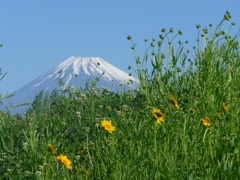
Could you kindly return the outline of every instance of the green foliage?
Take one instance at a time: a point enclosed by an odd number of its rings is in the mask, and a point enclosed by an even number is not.
[[[2,70],[2,68],[0,68],[0,81],[4,78],[7,73],[3,73]]]
[[[3,96],[4,95],[0,94],[0,105],[3,105],[2,100],[5,99],[6,99],[10,98],[16,94],[9,94],[7,93]],[[29,105],[29,103],[25,103],[23,104],[19,104],[13,107],[12,106],[10,107],[4,107],[7,109],[11,109],[21,106]],[[5,77],[7,73],[2,73],[2,68],[0,68],[0,81]]]
[[[240,134],[239,127],[239,64],[238,33],[230,38],[231,33],[220,30],[224,23],[231,19],[228,12],[213,32],[205,28],[201,30],[198,24],[199,36],[191,60],[183,47],[184,43],[174,43],[177,37],[183,34],[180,30],[175,36],[173,29],[163,29],[158,42],[154,39],[146,50],[142,60],[135,53],[138,75],[141,85],[140,89],[133,92],[114,93],[105,88],[97,88],[94,84],[88,86],[84,89],[70,88],[63,91],[55,91],[50,94],[42,92],[36,97],[32,106],[22,120],[19,115],[11,116],[6,112],[0,112],[0,179],[125,179],[240,179],[240,173],[239,138]],[[111,133],[102,128],[101,121],[105,119],[110,122],[117,129]],[[66,156],[72,163],[72,169],[68,169],[64,164],[56,159],[61,154]],[[157,124],[157,118],[164,120],[164,122]],[[202,123],[209,118],[209,126]],[[48,147],[52,147],[57,151],[55,153]],[[152,107],[159,113],[154,114]],[[133,42],[132,50],[136,48]],[[133,39],[128,35],[129,40]],[[165,118],[162,114],[166,114]]]
[[[240,66],[239,65],[240,54],[239,53],[239,31],[232,37],[230,31],[235,24],[231,23],[229,31],[223,31],[223,26],[232,17],[228,14],[226,14],[218,26],[214,30],[211,34],[207,28],[200,30],[200,26],[198,25],[199,36],[197,39],[197,45],[193,47],[194,51],[189,58],[190,50],[184,51],[184,44],[188,43],[187,41],[183,42],[182,41],[175,39],[183,33],[179,30],[175,35],[172,28],[168,31],[165,29],[162,30],[162,34],[159,36],[159,40],[153,39],[146,51],[142,59],[136,54],[136,46],[131,39],[136,60],[138,76],[141,84],[141,89],[153,105],[160,105],[159,102],[164,106],[168,103],[170,94],[177,98],[179,102],[185,109],[194,108],[199,108],[199,106],[203,105],[203,101],[213,104],[218,104],[222,102],[229,102],[239,96],[239,80],[238,75]]]

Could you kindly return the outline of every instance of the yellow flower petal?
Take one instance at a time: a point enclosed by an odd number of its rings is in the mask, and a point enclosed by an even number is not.
[[[226,103],[223,102],[222,105],[222,107],[224,111],[228,111],[229,110],[227,106],[226,107]]]
[[[159,117],[158,119],[157,117],[157,124],[161,124],[163,121],[164,123],[164,121],[163,117]]]
[[[56,151],[54,147],[50,144],[49,143],[47,147],[46,148],[46,149],[54,154],[56,153]]]
[[[172,107],[176,109],[179,109],[179,106],[176,99],[171,95],[170,98],[172,102]]]
[[[162,113],[159,109],[153,108],[153,111],[152,112],[157,121],[158,124],[162,123],[163,121],[164,123],[164,117],[166,117],[166,114]]]
[[[206,126],[210,126],[211,124],[210,123],[210,119],[208,117],[204,117],[206,118],[202,119],[203,124]]]
[[[68,157],[61,154],[60,156],[57,156],[57,160],[61,161],[67,168],[68,169],[72,169],[72,165],[71,167],[72,162],[67,158]]]

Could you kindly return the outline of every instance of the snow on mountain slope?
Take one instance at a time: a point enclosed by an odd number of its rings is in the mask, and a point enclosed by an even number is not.
[[[36,79],[14,92],[15,96],[10,99],[3,101],[6,106],[15,106],[19,104],[26,103],[31,103],[36,95],[43,90],[50,93],[55,89],[61,90],[68,88],[72,85],[79,87],[85,87],[86,81],[93,80],[99,78],[97,85],[99,87],[105,87],[113,91],[123,91],[127,89],[136,89],[139,85],[138,80],[130,76],[126,73],[113,66],[99,57],[74,57],[72,56],[66,60]],[[23,111],[30,106],[23,106],[25,107],[15,108],[14,112]],[[125,84],[121,87],[120,84]],[[133,83],[128,83],[131,81]]]

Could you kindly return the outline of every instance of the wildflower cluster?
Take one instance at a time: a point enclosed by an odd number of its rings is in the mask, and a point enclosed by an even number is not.
[[[152,113],[156,119],[157,124],[162,124],[160,123],[164,122],[164,118],[166,117],[166,114],[162,112],[162,111],[156,108],[153,108],[152,111]],[[179,109],[179,106],[177,101],[171,94],[170,98],[172,102],[172,107],[175,109]],[[211,126],[210,119],[209,117],[204,117],[206,118],[202,119],[201,120],[205,126]],[[229,110],[228,107],[227,107],[225,102],[222,103],[222,108],[224,111],[228,111]]]
[[[67,168],[68,169],[72,169],[72,165],[71,167],[72,162],[68,159],[68,157],[61,154],[61,155],[56,157],[56,159],[62,162]],[[56,154],[57,153],[55,148],[50,144],[48,144],[46,148],[46,149],[52,153],[52,154]]]
[[[66,90],[58,95],[53,93],[41,102],[35,101],[34,106],[26,114],[24,120],[17,116],[12,116],[7,112],[0,112],[0,179],[126,179],[187,179],[191,176],[191,179],[239,179],[240,175],[239,150],[239,112],[238,107],[240,94],[238,73],[240,68],[238,42],[228,36],[227,40],[222,46],[219,42],[225,41],[225,33],[217,31],[212,40],[211,39],[211,28],[207,29],[197,25],[200,37],[204,33],[204,44],[198,41],[195,50],[197,54],[193,60],[187,59],[182,48],[182,42],[172,43],[171,39],[178,39],[173,29],[163,29],[159,39],[153,39],[149,47],[153,49],[151,56],[145,55],[142,61],[136,54],[138,79],[141,83],[140,89],[133,92],[115,93],[104,87],[102,89],[89,86],[85,89],[70,87],[70,91]],[[154,58],[148,65],[147,58]],[[182,31],[178,30],[177,35],[183,35]],[[177,50],[173,49],[179,44],[181,45]],[[230,20],[229,14],[224,18]],[[207,41],[206,36],[212,41]],[[127,39],[132,40],[131,35]],[[217,38],[222,36],[222,40]],[[166,48],[162,46],[170,45]]]

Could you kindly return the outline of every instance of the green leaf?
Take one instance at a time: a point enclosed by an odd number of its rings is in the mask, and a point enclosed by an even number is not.
[[[11,94],[4,97],[5,98],[9,98],[15,95],[16,94]]]
[[[32,103],[22,103],[24,104],[20,104],[13,107],[14,108],[27,105],[30,105]]]

